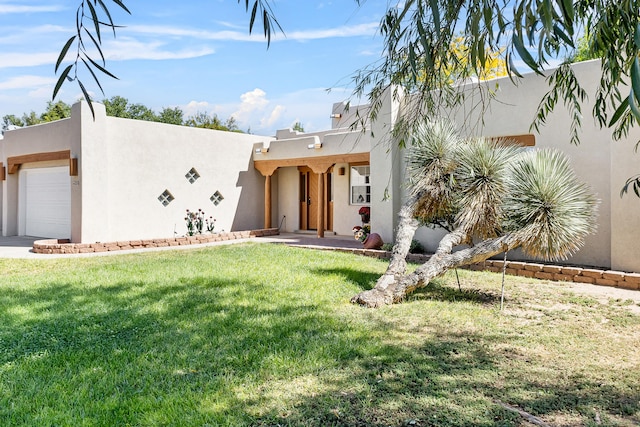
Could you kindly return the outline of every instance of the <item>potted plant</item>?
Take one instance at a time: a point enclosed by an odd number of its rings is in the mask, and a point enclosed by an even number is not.
[[[361,217],[362,222],[365,224],[370,222],[370,207],[366,206],[362,206],[359,210],[359,214]]]
[[[362,227],[360,226],[355,226],[352,230],[354,234],[354,238],[362,242],[364,249],[380,249],[384,243],[381,237],[378,233],[371,233],[370,226],[366,225]]]

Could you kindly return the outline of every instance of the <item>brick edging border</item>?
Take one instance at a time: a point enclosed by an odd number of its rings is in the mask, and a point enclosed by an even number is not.
[[[507,261],[505,273],[509,275],[543,280],[582,283],[621,288],[631,290],[640,290],[640,273],[635,273],[601,269],[576,267],[516,261]],[[487,271],[499,273],[503,271],[504,261],[498,260],[487,260],[483,262],[462,267],[466,269],[477,271]],[[332,248],[342,251],[383,259],[389,259],[391,254],[387,251],[378,250],[356,249]],[[417,254],[409,254],[406,259],[410,262],[426,262],[431,255]]]
[[[129,240],[104,243],[71,243],[67,240],[51,239],[35,241],[33,245],[33,252],[40,254],[77,254],[107,252],[125,250],[132,250],[148,248],[165,247],[171,247],[191,245],[248,238],[278,235],[280,231],[276,228],[244,231],[228,232],[171,238],[147,239]]]

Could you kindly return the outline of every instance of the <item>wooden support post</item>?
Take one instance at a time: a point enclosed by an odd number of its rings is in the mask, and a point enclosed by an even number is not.
[[[324,238],[324,233],[325,229],[324,218],[325,204],[324,189],[325,173],[318,173],[318,201],[319,201],[317,209],[317,237]]]
[[[271,175],[267,175],[265,178],[265,201],[264,224],[265,229],[271,228],[271,221],[272,223],[271,212],[272,209],[271,204],[271,197],[272,199],[271,190]]]

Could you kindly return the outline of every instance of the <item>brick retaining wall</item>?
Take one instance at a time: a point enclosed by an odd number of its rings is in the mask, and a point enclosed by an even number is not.
[[[255,237],[271,236],[280,234],[277,228],[254,230],[199,235],[183,237],[137,240],[131,240],[103,243],[71,243],[67,240],[62,240],[52,239],[35,241],[33,247],[33,252],[41,254],[77,254],[139,249],[161,247],[170,247],[190,245],[232,240]]]
[[[506,274],[516,276],[545,280],[583,283],[622,288],[632,290],[640,290],[640,273],[634,273],[592,268],[575,267],[518,261],[507,261]],[[504,261],[498,260],[487,260],[483,262],[463,267],[462,268],[478,271],[488,271],[502,273]],[[389,259],[391,255],[388,251],[359,249],[337,249],[382,259]],[[431,255],[418,254],[410,254],[406,257],[408,262],[425,263]]]

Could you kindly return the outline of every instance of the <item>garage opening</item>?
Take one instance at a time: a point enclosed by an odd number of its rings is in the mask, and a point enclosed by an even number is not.
[[[71,232],[71,189],[69,171],[69,167],[51,167],[47,168],[23,169],[20,172],[20,197],[19,201],[20,219],[20,234],[35,237],[58,238],[70,238]]]

